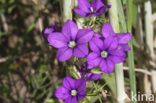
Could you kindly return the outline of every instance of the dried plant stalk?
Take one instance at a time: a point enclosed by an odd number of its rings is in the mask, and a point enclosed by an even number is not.
[[[145,8],[145,27],[146,39],[146,43],[147,49],[146,47],[147,53],[151,54],[150,55],[152,59],[154,56],[154,51],[153,46],[154,48],[153,44],[154,46],[153,41],[153,36],[154,38],[153,33],[153,29],[154,31],[153,27],[152,14],[152,10],[151,3],[152,2],[149,1],[145,2],[144,6]]]
[[[124,86],[124,82],[123,67],[123,63],[119,63],[121,64],[117,64],[115,67],[116,80],[117,94],[117,99],[118,103],[125,103],[125,100],[127,96],[126,95]],[[108,4],[111,5],[112,5],[112,6],[109,11],[110,19],[111,24],[115,32],[118,33],[120,32],[119,27],[118,10],[117,12],[117,1],[115,0],[108,0]]]
[[[73,3],[74,3],[73,0],[60,0],[62,1],[61,4],[62,2],[62,7],[63,7],[61,11],[62,11],[63,21],[64,22],[66,22],[68,19],[72,20],[72,15]]]

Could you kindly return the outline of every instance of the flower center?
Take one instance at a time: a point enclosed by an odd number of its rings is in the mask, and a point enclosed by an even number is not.
[[[76,46],[76,42],[74,41],[70,41],[68,44],[68,45],[70,48],[74,48]]]
[[[72,96],[76,96],[77,95],[77,91],[76,90],[72,90],[71,93]]]
[[[93,13],[94,12],[93,7],[90,7],[91,12]]]
[[[102,51],[101,53],[101,57],[106,58],[107,58],[108,54],[106,51]]]

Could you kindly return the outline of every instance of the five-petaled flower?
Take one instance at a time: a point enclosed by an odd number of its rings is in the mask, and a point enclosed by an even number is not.
[[[70,77],[65,77],[63,81],[63,87],[58,88],[55,93],[55,95],[56,97],[65,101],[65,103],[77,103],[77,101],[79,101],[83,99],[86,95],[86,92],[84,91],[86,87],[86,81],[83,79],[79,79],[77,80]]]
[[[129,44],[128,46],[128,42],[132,39],[132,34],[130,33],[119,33],[115,34],[115,32],[114,32],[112,27],[108,22],[104,24],[102,28],[102,35],[101,35],[97,33],[95,33],[95,37],[99,38],[103,40],[106,38],[111,36],[117,38],[119,46],[118,44],[118,48],[123,50],[124,51],[129,51],[130,49]]]
[[[48,38],[48,42],[53,46],[57,48],[58,48],[57,55],[58,60],[61,61],[65,61],[69,59],[73,56],[77,57],[78,58],[82,58],[88,55],[89,50],[87,46],[86,47],[86,43],[88,43],[92,38],[94,33],[92,29],[80,29],[79,31],[77,26],[73,21],[69,20],[64,24],[62,31],[62,33],[58,32],[54,32],[49,35]]]
[[[79,69],[81,77],[85,76],[84,77],[84,79],[89,82],[90,81],[94,81],[99,79],[102,75],[102,73],[98,74],[93,74],[95,73],[90,72],[88,68],[86,68],[86,64],[83,64],[81,68],[82,69]],[[87,69],[87,70],[86,71],[86,69]]]
[[[48,39],[49,34],[53,33],[54,32],[59,32],[59,29],[56,24],[52,23],[51,26],[51,27],[46,28],[42,31],[42,35],[43,35],[45,41],[48,42],[47,37]]]
[[[119,49],[118,48],[118,42],[117,38],[110,36],[103,40],[99,38],[94,37],[90,42],[90,47],[93,52],[92,52],[87,56],[88,68],[90,68],[90,69],[96,66],[99,66],[101,70],[105,73],[112,73],[114,69],[114,64],[123,62],[126,58],[126,55],[123,50]]]
[[[93,0],[91,4],[90,4],[88,0],[78,0],[78,5],[79,9],[74,9],[75,13],[76,13],[81,16],[86,17],[98,16],[103,14],[106,10],[106,8],[110,8],[111,6],[110,5],[106,6],[104,4],[101,0]]]

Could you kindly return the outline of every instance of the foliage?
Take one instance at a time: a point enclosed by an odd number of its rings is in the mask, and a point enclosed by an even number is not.
[[[0,57],[0,103],[63,103],[63,101],[57,99],[54,94],[55,90],[62,85],[61,83],[64,76],[68,74],[73,77],[78,78],[76,69],[71,65],[72,60],[65,63],[58,62],[55,56],[56,54],[56,50],[48,45],[43,39],[41,34],[43,27],[47,27],[51,25],[52,21],[59,25],[59,29],[62,22],[61,13],[59,8],[59,0],[4,0],[0,0]],[[134,46],[134,54],[131,52],[129,56],[133,70],[134,66],[133,62],[135,63],[136,67],[145,67],[156,68],[150,65],[148,57],[142,58],[147,61],[145,63],[138,55],[142,53],[141,57],[144,57],[144,55],[147,55],[144,51],[138,52],[140,46],[136,37],[135,39],[136,34],[137,12],[137,5],[140,4],[142,9],[144,9],[143,5],[146,0],[140,0],[139,2],[134,0],[133,5],[127,5],[127,2],[132,0],[122,0],[121,4],[117,2],[119,14],[120,31],[123,32],[132,31],[134,36],[133,43],[129,44]],[[103,75],[99,82],[96,81],[95,83],[92,82],[87,84],[87,90],[90,94],[83,100],[79,103],[98,103],[102,100],[103,101],[112,103],[116,103],[115,98],[116,90],[114,73],[106,75]],[[106,12],[106,15],[102,15],[96,18],[97,21],[89,23],[93,18],[86,18],[84,19],[86,27],[84,28],[90,28],[94,24],[98,24],[100,28],[104,23],[110,21],[108,12]],[[126,70],[125,75],[125,86],[129,88],[132,83],[130,81],[135,78],[133,76],[130,80],[128,74]],[[98,91],[105,91],[106,89],[108,92],[105,99]],[[154,13],[156,10],[156,2],[153,0],[151,0]],[[8,27],[8,31],[5,31],[4,27],[5,21]],[[75,21],[79,20],[77,16],[78,15],[74,15]],[[2,20],[2,15],[4,15],[6,21]],[[92,72],[99,73],[99,67],[97,70]],[[101,31],[97,26],[96,32]],[[127,62],[125,62],[123,66],[127,66]],[[73,68],[76,72],[70,72]],[[99,94],[95,96],[94,93],[99,93]],[[79,62],[81,63],[85,60],[81,60]],[[137,84],[138,88],[141,84]],[[137,79],[140,78],[137,74]],[[125,12],[129,10],[131,12]],[[141,66],[139,64],[141,61]],[[37,3],[33,2],[37,1]],[[144,20],[142,17],[142,21]]]

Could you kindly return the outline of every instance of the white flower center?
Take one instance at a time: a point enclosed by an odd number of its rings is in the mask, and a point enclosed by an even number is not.
[[[76,90],[72,90],[71,93],[72,96],[76,96],[77,95],[77,91]]]
[[[90,7],[91,12],[93,13],[94,12],[93,7]]]
[[[68,45],[70,48],[74,48],[76,46],[76,42],[74,41],[70,41],[68,44]]]
[[[101,53],[101,57],[106,58],[107,58],[108,54],[106,51],[102,51]]]

